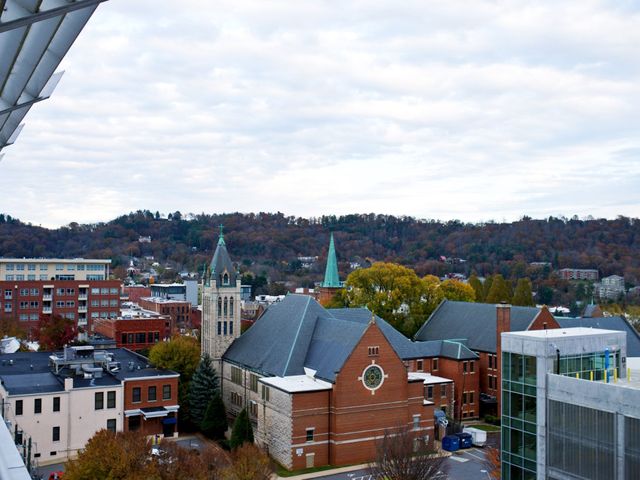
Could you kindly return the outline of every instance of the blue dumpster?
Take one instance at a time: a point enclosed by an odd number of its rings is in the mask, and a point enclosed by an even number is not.
[[[454,434],[458,437],[459,441],[459,448],[463,449],[466,448],[471,448],[473,444],[473,438],[471,434],[467,433],[456,433],[458,434]]]
[[[442,446],[443,450],[449,451],[453,452],[459,450],[460,447],[459,442],[459,438],[455,435],[447,435],[449,436],[445,436],[442,440]]]

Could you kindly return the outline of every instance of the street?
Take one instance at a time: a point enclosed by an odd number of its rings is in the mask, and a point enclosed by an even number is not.
[[[447,474],[448,480],[476,480],[484,478],[482,477],[490,478],[486,472],[485,457],[484,449],[479,448],[471,448],[456,452],[446,459],[444,463],[443,473]],[[330,474],[316,478],[326,480],[377,480],[365,469],[345,473],[335,474]]]

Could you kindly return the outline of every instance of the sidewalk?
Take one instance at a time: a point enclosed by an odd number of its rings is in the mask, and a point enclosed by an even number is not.
[[[287,477],[281,477],[276,474],[275,473],[272,477],[273,480],[285,479],[289,479],[302,480],[315,478],[343,473],[347,473],[352,471],[368,469],[369,464],[362,464],[360,465],[353,465],[345,467],[341,467],[303,474]]]

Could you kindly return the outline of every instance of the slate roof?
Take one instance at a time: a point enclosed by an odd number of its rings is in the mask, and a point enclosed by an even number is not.
[[[277,376],[281,377],[304,374],[304,367],[316,370],[316,377],[332,382],[363,335],[371,319],[371,312],[364,308],[348,309],[325,309],[309,296],[290,294],[281,302],[271,305],[257,322],[234,342],[223,356],[224,360],[247,368],[265,376]],[[456,344],[455,348],[444,342],[412,342],[381,318],[376,317],[376,323],[401,359],[449,356],[461,359],[478,357],[463,345]]]
[[[624,317],[616,316],[612,317],[583,317],[579,318],[555,317],[561,328],[581,327],[596,328],[618,331],[626,332],[627,336],[627,357],[640,357],[640,335],[635,329]]]
[[[218,281],[218,286],[223,286],[222,279],[222,275],[225,270],[229,273],[229,286],[236,287],[237,274],[227,250],[223,235],[220,232],[218,243],[214,255],[210,264],[210,276]]]
[[[439,340],[455,340],[463,342],[470,350],[496,353],[496,304],[473,303],[443,300],[415,335],[415,339],[420,341]],[[525,331],[542,309],[534,307],[511,306],[511,331]]]

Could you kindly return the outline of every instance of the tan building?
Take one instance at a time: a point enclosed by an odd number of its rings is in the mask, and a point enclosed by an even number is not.
[[[109,276],[109,268],[112,260],[88,259],[38,259],[0,258],[0,280],[9,281],[37,281],[65,280],[78,281],[107,280]]]
[[[177,395],[178,373],[149,367],[147,359],[126,349],[114,349],[107,351],[96,351],[90,346],[64,348],[64,352],[21,352],[3,355],[0,367],[0,399],[4,406],[3,419],[33,442],[33,457],[40,464],[63,462],[76,454],[97,431],[105,428],[115,431],[139,429],[150,435],[174,435],[178,408]]]

